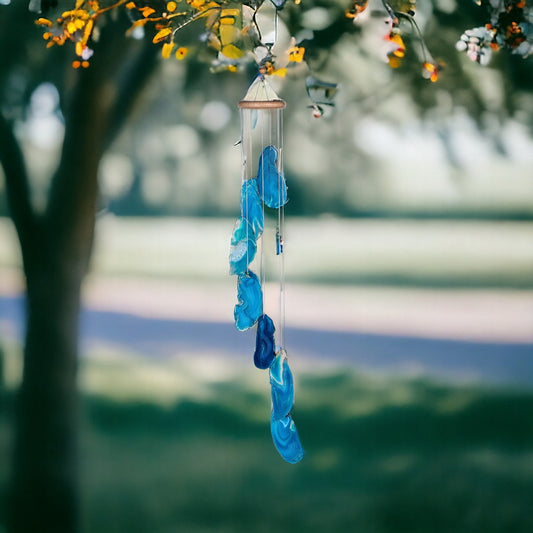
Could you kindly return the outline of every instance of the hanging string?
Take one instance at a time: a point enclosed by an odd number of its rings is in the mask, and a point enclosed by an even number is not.
[[[240,110],[241,126],[241,139],[242,147],[241,163],[242,167],[241,172],[241,196],[244,189],[245,191],[245,199],[244,197],[245,206],[249,206],[248,188],[244,188],[245,181],[250,178],[246,174],[248,164],[247,160],[248,156],[252,157],[251,136],[251,125],[248,114],[245,115],[242,109]],[[249,273],[249,267],[251,260],[249,253],[249,246],[247,244],[246,249],[246,272]],[[250,225],[246,223],[246,244],[250,239]]]
[[[260,275],[261,285],[263,288],[263,315],[265,314],[264,307],[264,303],[266,299],[266,272],[265,265],[264,244],[264,237],[261,241],[260,268]],[[265,126],[263,122],[264,118],[261,113],[261,117],[258,111],[258,116],[257,120],[261,130],[261,142],[260,146],[263,148],[265,140],[264,138],[265,134],[264,128]],[[258,180],[261,179],[261,190],[265,190],[265,179],[264,166],[261,166],[261,176],[258,175]],[[262,207],[263,221],[265,221],[265,205],[263,202]],[[262,86],[266,96],[266,86],[264,80],[262,80]],[[262,122],[259,124],[260,120]],[[266,229],[266,223],[265,226]]]
[[[281,206],[278,210],[278,214],[276,242],[277,251],[279,255],[280,270],[279,275],[279,317],[280,339],[280,345],[283,350],[286,346],[285,341],[285,336],[286,326],[285,321],[286,317],[285,300],[285,258],[284,249],[285,227],[284,219],[285,215],[285,208],[281,201],[281,179],[278,182],[278,202]],[[278,158],[279,166],[279,170],[283,171],[284,166],[283,161],[283,113],[278,108],[277,113],[277,119],[276,124],[277,128],[276,135],[279,148],[279,154]]]
[[[243,186],[247,178],[246,173],[247,161],[246,163],[247,155],[247,151],[243,150],[242,174],[241,189],[241,196],[242,194]],[[247,261],[246,259],[247,266],[246,271],[249,272],[250,257],[249,256],[249,246],[247,245],[246,249]],[[246,226],[246,241],[248,244],[250,238],[249,231],[249,223]],[[241,131],[241,139],[243,143],[245,138],[250,138],[250,135],[244,135],[244,131]],[[246,188],[245,197],[246,207],[248,204],[248,192]],[[241,123],[243,123],[242,116],[242,109],[241,112]],[[244,130],[244,123],[242,127]]]
[[[278,9],[275,9],[274,20],[274,43],[278,42],[277,41],[278,35],[278,19],[279,21],[278,14]]]

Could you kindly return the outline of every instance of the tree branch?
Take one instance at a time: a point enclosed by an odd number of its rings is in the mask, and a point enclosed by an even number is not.
[[[150,40],[144,39],[142,43],[136,43],[140,48],[135,55],[124,68],[124,72],[117,84],[117,91],[114,106],[110,113],[109,128],[104,143],[104,148],[107,149],[113,142],[121,130],[125,122],[132,112],[135,105],[138,101],[139,97],[155,70],[158,64],[157,58],[159,53],[159,47],[153,45]]]
[[[121,32],[106,27],[102,32],[94,58],[89,68],[73,72],[76,82],[71,94],[71,99],[65,113],[65,135],[60,163],[52,181],[45,217],[51,247],[62,247],[80,269],[86,269],[92,244],[98,191],[97,178],[99,162],[106,149],[119,132],[156,64],[154,46],[150,43],[138,43],[126,40]],[[129,60],[136,47],[138,52]]]
[[[60,163],[52,179],[45,216],[45,221],[50,252],[60,257],[67,258],[69,263],[76,266],[78,276],[83,276],[92,244],[97,196],[97,179],[98,165],[103,152],[103,139],[106,130],[108,101],[106,93],[105,74],[99,66],[93,64],[87,71],[75,72],[76,81],[65,117],[65,133]]]
[[[23,255],[29,252],[28,248],[35,237],[35,231],[37,227],[36,215],[31,204],[31,196],[28,176],[22,151],[13,131],[13,125],[0,113],[0,163],[4,169],[8,207],[20,241]]]

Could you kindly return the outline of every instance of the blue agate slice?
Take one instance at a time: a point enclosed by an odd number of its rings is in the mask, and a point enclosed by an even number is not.
[[[279,453],[285,461],[293,464],[298,462],[304,457],[304,451],[301,444],[295,424],[290,415],[277,420],[271,417],[271,432],[274,444]]]
[[[242,274],[246,272],[249,264],[254,260],[257,248],[256,237],[252,227],[244,218],[240,218],[237,222],[231,240],[229,259],[230,267],[230,274]]]
[[[254,178],[243,181],[241,191],[241,211],[242,217],[249,223],[258,238],[263,233],[264,221],[263,209],[258,187],[257,180]]]
[[[263,300],[261,286],[257,275],[251,271],[238,276],[237,288],[238,286],[238,303],[235,307],[234,312],[235,323],[237,328],[242,331],[248,329],[254,325],[262,314]]]
[[[269,145],[265,147],[259,159],[257,180],[259,192],[264,203],[271,208],[279,208],[287,203],[287,188],[284,176],[279,172],[277,167],[278,151],[274,146]]]
[[[293,405],[294,399],[294,387],[292,374],[288,364],[287,358],[283,350],[275,357],[270,369],[270,378],[272,402],[272,419],[279,420],[288,415]]]
[[[262,369],[266,369],[270,367],[275,357],[274,348],[274,337],[275,327],[271,318],[268,315],[264,314],[259,317],[257,324],[256,341],[256,346],[254,354],[254,363],[257,368]]]

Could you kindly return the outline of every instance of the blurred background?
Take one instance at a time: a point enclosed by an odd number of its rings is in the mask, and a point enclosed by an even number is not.
[[[286,346],[297,385],[294,415],[307,457],[298,465],[286,465],[273,448],[269,430],[270,403],[267,373],[252,367],[255,332],[238,333],[233,324],[236,283],[228,274],[228,249],[235,218],[239,215],[240,163],[238,102],[251,80],[250,75],[211,74],[202,62],[161,62],[132,116],[99,165],[100,196],[91,269],[84,286],[79,377],[81,392],[81,486],[83,531],[109,533],[320,531],[403,532],[529,532],[533,530],[533,151],[533,62],[500,53],[486,69],[459,55],[453,46],[464,30],[483,20],[474,5],[459,9],[454,0],[436,0],[420,6],[417,16],[433,55],[446,65],[437,84],[429,84],[409,62],[393,71],[375,53],[374,23],[312,51],[316,76],[340,84],[335,108],[319,121],[310,115],[302,78],[284,80],[275,86],[288,105],[284,119],[284,161],[289,194],[286,216]],[[7,213],[3,176],[0,172],[0,500],[0,532],[3,528],[10,448],[13,395],[21,379],[21,346],[24,324],[24,282],[15,232]],[[2,85],[3,108],[16,109],[27,96],[17,127],[31,173],[34,205],[44,205],[64,134],[60,92],[51,79],[28,82],[33,74],[21,68]],[[323,1],[314,3],[321,12],[303,23],[318,34],[334,24]],[[275,306],[279,291],[272,258],[264,258],[273,275],[266,287],[266,298]]]

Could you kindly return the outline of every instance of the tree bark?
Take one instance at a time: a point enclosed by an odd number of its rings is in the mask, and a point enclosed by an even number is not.
[[[14,451],[13,474],[9,507],[9,530],[15,533],[49,533],[74,532],[79,530],[78,518],[77,431],[77,403],[76,380],[78,326],[81,279],[68,260],[59,262],[45,253],[36,257],[36,263],[27,266],[29,271],[27,293],[27,327],[25,347],[23,380],[17,399],[17,431]]]

